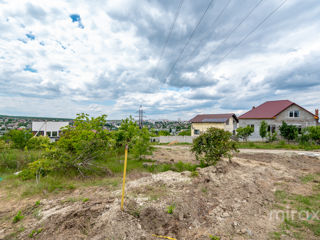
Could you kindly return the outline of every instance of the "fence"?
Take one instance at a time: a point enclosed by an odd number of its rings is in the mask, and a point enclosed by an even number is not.
[[[172,142],[185,143],[192,143],[192,142],[195,137],[189,136],[162,136],[158,137],[151,137],[151,142],[168,143]]]

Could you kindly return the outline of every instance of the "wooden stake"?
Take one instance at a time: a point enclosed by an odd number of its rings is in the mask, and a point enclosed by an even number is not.
[[[125,187],[126,170],[127,166],[127,161],[128,149],[128,145],[126,145],[125,150],[125,156],[124,167],[123,178],[122,193],[121,204],[121,208],[122,212],[124,210],[123,207],[124,203]]]

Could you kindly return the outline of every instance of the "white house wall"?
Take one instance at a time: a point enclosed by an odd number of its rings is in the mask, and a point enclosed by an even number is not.
[[[303,109],[296,105],[292,105],[278,115],[277,115],[275,119],[239,119],[239,127],[245,127],[248,125],[254,125],[254,133],[247,139],[250,141],[261,141],[263,140],[260,136],[259,132],[261,123],[263,120],[269,125],[275,125],[276,127],[276,131],[278,135],[279,138],[280,135],[279,128],[282,124],[282,121],[285,121],[287,124],[292,125],[301,126],[302,128],[310,126],[315,126],[317,125],[317,121],[312,114]],[[300,114],[300,116],[296,118],[293,118],[289,117],[289,111],[299,110]]]

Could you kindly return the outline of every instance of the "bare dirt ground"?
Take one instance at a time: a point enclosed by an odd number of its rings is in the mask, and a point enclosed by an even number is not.
[[[106,239],[110,240],[127,239],[160,239],[152,234],[172,237],[181,240],[210,240],[209,235],[218,236],[222,239],[269,239],[271,232],[276,231],[280,223],[270,218],[270,212],[275,202],[275,191],[281,187],[298,194],[307,194],[312,189],[301,182],[300,177],[313,173],[320,173],[320,157],[309,152],[306,154],[300,151],[244,150],[234,156],[232,164],[225,160],[213,166],[197,170],[198,176],[189,172],[178,173],[170,171],[157,174],[142,174],[127,182],[126,189],[125,211],[120,211],[121,189],[112,190],[102,187],[88,187],[56,195],[40,200],[40,205],[36,206],[34,198],[21,200],[8,199],[5,193],[0,193],[0,239],[31,239],[30,234],[34,233],[32,237],[36,239]],[[159,146],[152,157],[155,161],[164,162],[195,162],[194,156],[189,152],[189,146]],[[12,217],[21,209],[25,219],[16,224],[12,224]],[[308,239],[319,239],[311,233]],[[168,213],[168,206],[172,209],[172,214]],[[281,239],[291,239],[289,236]]]

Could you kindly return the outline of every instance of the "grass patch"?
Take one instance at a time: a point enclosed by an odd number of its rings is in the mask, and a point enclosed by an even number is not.
[[[277,142],[270,143],[262,142],[239,142],[237,143],[237,147],[241,149],[241,148],[248,149],[279,149],[298,150],[316,150],[320,149],[320,145],[303,145],[291,143],[289,144],[282,141]]]
[[[0,174],[2,175],[6,173],[12,173],[18,171],[20,171],[25,168],[28,164],[37,160],[41,158],[42,152],[43,151],[37,150],[33,150],[25,151],[17,149],[5,149],[0,151]]]
[[[311,174],[308,174],[308,175],[301,177],[300,180],[304,183],[306,183],[311,182],[315,180],[315,176]]]
[[[309,195],[291,194],[281,190],[277,190],[275,193],[275,198],[277,203],[273,206],[274,209],[278,209],[283,210],[284,216],[285,216],[284,220],[279,227],[281,230],[280,235],[277,233],[271,233],[270,239],[281,239],[281,235],[286,235],[293,239],[309,239],[311,233],[313,238],[320,236],[320,188],[316,188],[317,184],[315,183],[318,178],[317,174],[313,175],[309,174],[301,178],[301,181],[305,184],[313,184],[313,192]]]

